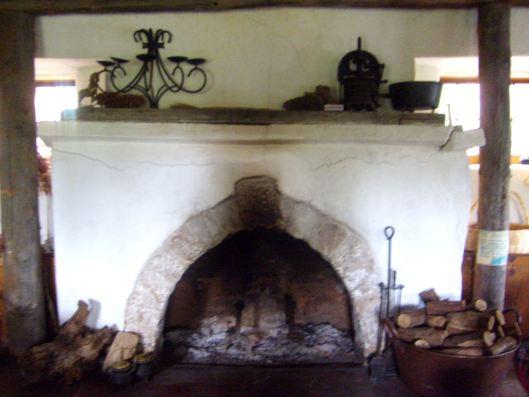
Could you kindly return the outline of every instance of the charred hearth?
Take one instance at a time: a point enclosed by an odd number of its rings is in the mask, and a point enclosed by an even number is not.
[[[355,361],[350,301],[344,284],[329,264],[306,243],[280,231],[261,229],[236,233],[203,255],[186,271],[176,286],[168,305],[165,323],[165,346],[172,351],[175,360],[183,362],[237,364],[249,363],[268,364],[341,362]]]

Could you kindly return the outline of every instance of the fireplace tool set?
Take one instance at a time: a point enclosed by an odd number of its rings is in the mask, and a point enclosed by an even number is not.
[[[377,349],[376,353],[369,362],[370,376],[372,383],[378,383],[388,378],[396,376],[396,366],[392,351],[388,343],[388,339],[383,330],[382,321],[391,317],[395,317],[399,314],[402,290],[404,286],[400,284],[396,284],[396,271],[392,269],[392,240],[396,231],[391,225],[384,228],[384,234],[388,243],[387,283],[379,282],[380,293],[379,326],[377,336]]]

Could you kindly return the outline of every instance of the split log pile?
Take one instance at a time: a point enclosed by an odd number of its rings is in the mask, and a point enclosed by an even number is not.
[[[100,359],[104,354],[114,338],[115,330],[108,327],[96,330],[86,327],[86,321],[90,312],[87,303],[79,300],[77,311],[67,322],[63,324],[54,340],[34,347],[19,359],[19,365],[26,384],[52,380],[58,380],[68,384],[80,380],[84,371],[97,367]]]
[[[441,300],[432,288],[419,294],[425,305],[422,309],[403,311],[398,315],[395,321],[397,326],[396,333],[397,339],[423,349],[432,349],[443,353],[467,356],[480,356],[501,354],[516,347],[521,337],[521,331],[518,323],[515,319],[509,326],[502,311],[496,310],[489,310],[486,300],[478,299],[468,305],[464,300],[456,301]]]

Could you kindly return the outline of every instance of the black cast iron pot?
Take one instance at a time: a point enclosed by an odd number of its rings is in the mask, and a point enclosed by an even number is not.
[[[433,110],[438,107],[443,83],[426,81],[410,81],[396,83],[389,86],[389,91],[393,107],[395,110],[411,112],[415,110]]]

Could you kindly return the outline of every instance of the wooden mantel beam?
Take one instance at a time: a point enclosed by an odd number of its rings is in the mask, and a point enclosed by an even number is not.
[[[510,7],[508,3],[499,2],[479,6],[478,12],[479,74],[480,83],[481,124],[486,136],[486,145],[480,148],[479,203],[478,223],[480,229],[473,291],[474,297],[485,299],[492,307],[503,309],[504,302],[507,262],[509,247],[509,223],[508,200],[511,152],[510,107],[509,93],[511,57],[510,42]]]
[[[225,10],[267,7],[328,7],[351,8],[399,8],[422,9],[455,8],[473,8],[481,4],[494,2],[496,0],[197,0],[109,0],[105,1],[97,0],[56,0],[52,1],[34,0],[0,0],[0,12],[13,11],[37,14],[98,13],[127,12],[192,11],[221,11]],[[529,6],[529,0],[511,0],[510,5],[515,6]]]
[[[2,33],[2,42],[0,46],[0,178],[1,195],[2,229],[4,240],[4,296],[6,304],[7,334],[9,348],[16,355],[23,353],[31,346],[43,340],[46,330],[44,306],[38,212],[38,177],[36,153],[36,129],[34,105],[34,57],[35,37],[34,32],[35,16],[20,13],[0,14],[0,29]]]

